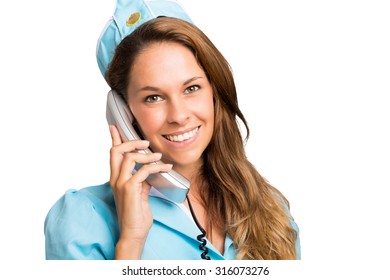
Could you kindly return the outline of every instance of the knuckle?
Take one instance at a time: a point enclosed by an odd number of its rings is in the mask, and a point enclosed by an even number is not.
[[[131,152],[128,152],[123,154],[124,160],[129,161],[135,161],[136,157],[135,159],[135,154]]]
[[[125,187],[126,181],[119,179],[118,179],[114,185],[113,188],[116,190],[121,190]]]
[[[129,159],[127,158],[132,158],[132,154],[128,152],[127,152],[123,154],[124,158]]]
[[[112,156],[116,154],[117,154],[118,148],[117,146],[114,146],[110,148],[110,155]]]
[[[110,181],[110,185],[112,189],[117,189],[118,184],[118,180],[111,179]]]

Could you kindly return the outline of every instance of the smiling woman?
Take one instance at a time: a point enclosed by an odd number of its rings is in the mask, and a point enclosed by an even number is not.
[[[110,165],[111,171],[109,183],[66,193],[51,209],[45,222],[46,244],[46,255],[48,259],[234,259],[300,259],[298,228],[290,214],[288,201],[279,191],[268,183],[256,170],[245,155],[244,142],[237,120],[241,121],[249,133],[247,123],[239,107],[234,80],[228,63],[209,39],[179,11],[175,1],[150,1],[147,11],[157,9],[153,18],[141,19],[131,20],[131,29],[113,50],[104,48],[98,52],[98,58],[103,57],[103,62],[113,52],[107,63],[100,63],[100,68],[110,87],[123,98],[134,117],[134,123],[145,140],[124,140],[116,126],[110,126],[112,141]],[[148,175],[167,172],[173,169],[187,178],[191,185],[187,198],[183,203],[170,200],[147,182]],[[151,148],[152,153],[136,153],[139,149]],[[122,28],[118,15],[114,26]],[[121,19],[125,25],[129,20],[125,17]],[[131,1],[128,6],[132,5],[142,1]],[[161,7],[167,8],[161,15]],[[135,171],[136,165],[143,166]]]
[[[167,42],[158,42],[147,45],[135,59],[131,69],[129,83],[125,94],[130,108],[145,139],[149,140],[152,150],[163,153],[163,160],[173,164],[174,168],[189,179],[194,176],[202,165],[202,154],[210,141],[213,133],[214,115],[213,95],[212,88],[204,72],[189,49],[177,43]]]

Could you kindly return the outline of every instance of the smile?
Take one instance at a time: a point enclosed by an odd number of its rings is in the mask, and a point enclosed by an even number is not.
[[[197,127],[191,131],[183,133],[184,134],[176,135],[164,135],[164,137],[168,140],[172,142],[180,142],[185,141],[189,139],[190,139],[195,136],[199,129],[199,127]]]

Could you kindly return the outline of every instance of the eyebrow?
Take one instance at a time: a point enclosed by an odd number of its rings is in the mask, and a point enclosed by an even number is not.
[[[143,91],[157,91],[161,90],[157,87],[151,86],[146,86],[144,87],[139,89],[138,92]],[[193,77],[187,80],[183,83],[183,86],[185,86],[196,80],[205,78],[201,76],[196,76],[194,77]]]

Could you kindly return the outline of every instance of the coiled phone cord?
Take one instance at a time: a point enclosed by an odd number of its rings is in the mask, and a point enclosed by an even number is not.
[[[202,251],[201,258],[206,260],[210,260],[210,258],[207,254],[208,252],[208,248],[206,247],[207,241],[205,238],[206,234],[206,232],[197,219],[193,209],[189,198],[187,194],[187,199],[190,211],[193,218],[197,226],[201,232],[201,234],[197,236],[197,240],[201,242],[200,246],[199,244],[199,249]]]

